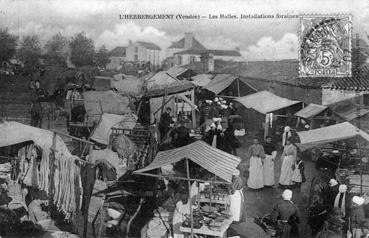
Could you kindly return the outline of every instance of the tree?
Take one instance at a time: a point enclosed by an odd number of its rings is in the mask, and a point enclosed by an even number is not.
[[[22,41],[21,46],[18,50],[18,55],[20,60],[23,62],[26,69],[34,69],[35,66],[38,65],[38,61],[41,55],[41,48],[38,36],[34,35],[30,35],[32,36],[25,36]]]
[[[93,40],[86,37],[84,33],[82,32],[83,33],[79,33],[74,37],[73,37],[70,43],[71,55],[71,59],[72,63],[79,67],[82,66],[93,65],[93,62],[95,51]]]
[[[95,62],[96,66],[101,67],[106,67],[106,64],[108,64],[110,60],[109,59],[109,53],[105,46],[106,45],[102,45],[96,53],[95,58]]]
[[[53,35],[51,39],[45,44],[44,48],[46,53],[45,54],[46,60],[51,64],[56,64],[64,66],[66,63],[67,54],[68,50],[68,42],[67,38],[62,35],[61,33],[56,33],[58,34]]]
[[[18,39],[16,36],[12,35],[8,32],[8,29],[2,29],[1,27],[0,32],[0,62],[4,61],[8,61],[10,59],[15,55],[16,51],[17,43]]]

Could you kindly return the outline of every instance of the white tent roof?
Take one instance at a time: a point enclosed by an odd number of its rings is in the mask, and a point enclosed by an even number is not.
[[[53,139],[53,132],[48,130],[38,128],[12,121],[0,123],[0,138],[0,147],[3,147],[21,143],[28,141],[32,141],[43,149],[48,150],[51,148]],[[61,137],[57,135],[56,138],[56,147],[59,153],[63,153],[71,157],[71,155],[67,147]]]
[[[354,137],[359,136],[369,142],[369,134],[366,133],[348,122],[345,122],[337,124],[317,129],[306,131],[297,132],[300,139],[301,143],[297,144],[301,150],[305,150],[311,148],[328,143],[341,140],[348,139]]]
[[[256,93],[235,99],[237,101],[247,108],[251,108],[263,114],[265,114],[285,108],[296,104],[301,103],[301,101],[295,101],[280,97],[270,92],[266,91],[262,91]]]
[[[197,141],[193,143],[185,146],[170,150],[159,152],[156,157],[151,164],[144,168],[135,171],[134,173],[141,173],[156,169],[168,165],[173,164],[187,158],[212,173],[230,183],[232,180],[232,176],[235,170],[239,164],[241,160],[239,157],[233,155],[213,147],[209,145],[203,141]]]

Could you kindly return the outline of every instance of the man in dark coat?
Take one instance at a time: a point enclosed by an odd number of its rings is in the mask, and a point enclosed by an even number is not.
[[[166,110],[167,111],[163,113],[160,119],[159,127],[161,142],[164,139],[170,128],[170,124],[172,123],[172,118],[170,114],[171,112],[171,108],[168,107]]]
[[[298,230],[296,225],[300,222],[300,218],[298,209],[296,205],[291,201],[292,197],[292,191],[288,189],[286,189],[282,194],[282,196],[283,200],[277,203],[274,207],[271,216],[272,221],[277,224],[278,229],[282,232],[281,236],[279,237],[284,238],[295,237],[295,236],[298,237]],[[295,230],[295,234],[293,234],[292,230]]]
[[[190,143],[190,139],[189,130],[187,127],[185,127],[184,121],[180,121],[180,126],[175,129],[172,134],[173,136],[173,144],[175,147],[179,147],[184,146]]]
[[[45,101],[47,97],[47,94],[45,90],[41,87],[40,82],[41,81],[36,80],[34,84],[31,101],[32,102],[31,107],[31,126],[37,127],[41,128],[42,124],[42,109],[41,102]]]

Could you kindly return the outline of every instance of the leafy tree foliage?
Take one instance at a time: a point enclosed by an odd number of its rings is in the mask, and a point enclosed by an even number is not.
[[[71,55],[71,60],[73,64],[79,67],[83,66],[92,65],[93,65],[93,63],[95,51],[94,43],[92,39],[86,37],[85,33],[81,32],[83,33],[79,33],[74,37],[73,37],[70,43]]]
[[[0,62],[3,61],[7,61],[13,57],[16,53],[16,50],[18,38],[16,36],[12,35],[8,32],[8,29],[0,29]]]
[[[104,67],[105,68],[107,64],[108,64],[110,60],[109,59],[109,53],[105,46],[106,45],[102,45],[96,53],[95,58],[95,62],[96,66],[100,67]]]
[[[46,43],[44,47],[45,51],[45,57],[49,64],[55,64],[65,66],[66,62],[67,55],[68,49],[68,42],[67,38],[62,35],[61,33],[56,33],[58,34],[53,35],[51,39]]]
[[[20,47],[18,50],[18,55],[19,59],[23,62],[26,69],[31,69],[36,68],[34,67],[38,65],[41,54],[41,48],[39,39],[37,35],[29,35],[31,36],[26,36],[24,37]]]

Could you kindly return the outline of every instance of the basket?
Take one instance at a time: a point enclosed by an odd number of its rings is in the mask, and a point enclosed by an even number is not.
[[[278,237],[280,232],[276,229],[271,220],[270,217],[271,214],[267,214],[262,217],[255,217],[254,222],[262,228],[267,234],[268,235],[272,237]]]

